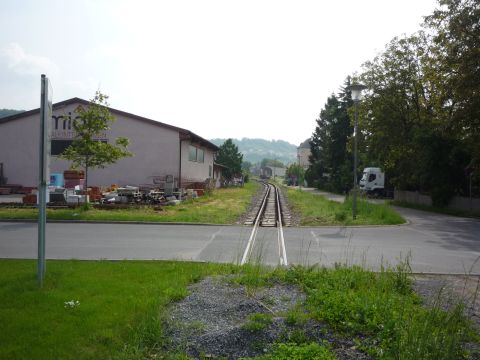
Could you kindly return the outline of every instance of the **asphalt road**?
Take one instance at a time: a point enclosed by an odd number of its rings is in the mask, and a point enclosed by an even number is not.
[[[375,270],[386,264],[394,265],[409,254],[411,267],[416,272],[455,273],[480,274],[480,224],[479,220],[440,215],[414,210],[397,208],[409,221],[408,225],[377,227],[315,227],[285,228],[286,251],[289,264],[318,264],[330,267],[336,263],[361,265]],[[239,263],[248,240],[251,228],[242,226],[167,225],[47,223],[46,255],[48,259],[169,259]],[[0,258],[37,258],[37,223],[0,222]],[[274,265],[279,263],[276,229],[260,228],[252,255],[252,260]]]

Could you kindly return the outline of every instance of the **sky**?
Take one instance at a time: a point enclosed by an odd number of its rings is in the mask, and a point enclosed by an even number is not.
[[[40,74],[46,74],[52,83],[54,103],[74,97],[91,99],[97,90],[109,95],[110,107],[187,129],[205,138],[261,138],[269,140],[284,140],[297,145],[313,134],[318,115],[330,94],[337,93],[347,76],[360,71],[363,63],[374,58],[394,36],[409,35],[419,30],[424,16],[431,14],[437,5],[435,0],[318,0],[314,1],[252,0],[233,1],[227,0],[124,1],[120,0],[0,0],[0,108],[31,110],[40,106]]]

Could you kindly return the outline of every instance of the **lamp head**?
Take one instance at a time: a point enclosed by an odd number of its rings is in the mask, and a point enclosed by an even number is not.
[[[355,84],[348,86],[347,89],[351,91],[352,100],[355,102],[359,102],[361,99],[362,91],[367,88],[365,85],[361,84]]]

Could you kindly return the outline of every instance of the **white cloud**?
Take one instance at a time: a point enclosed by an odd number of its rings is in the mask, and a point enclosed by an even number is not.
[[[6,47],[0,49],[0,58],[3,58],[6,63],[8,68],[16,73],[16,74],[24,76],[31,76],[29,75],[39,76],[39,74],[51,74],[54,76],[58,75],[59,71],[58,66],[49,59],[49,58],[27,53],[18,43],[11,43]]]

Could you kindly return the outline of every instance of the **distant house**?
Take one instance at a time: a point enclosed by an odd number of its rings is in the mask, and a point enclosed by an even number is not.
[[[121,136],[129,138],[130,142],[129,149],[135,156],[121,159],[116,163],[105,168],[89,170],[89,185],[93,186],[158,184],[162,182],[167,175],[173,175],[177,187],[185,187],[196,182],[204,182],[207,178],[214,179],[215,174],[220,176],[221,170],[214,171],[214,155],[219,148],[209,141],[188,130],[111,108],[108,109],[116,119],[110,130],[99,135],[98,141],[110,141]],[[38,108],[0,119],[0,163],[3,163],[4,175],[9,182],[26,186],[37,186],[39,150],[39,128],[40,112]],[[53,115],[51,119],[51,150],[50,173],[61,173],[69,168],[70,162],[58,158],[59,154],[72,143],[75,133],[71,124],[75,119],[75,110],[79,105],[86,106],[89,102],[79,98],[73,98],[53,105]]]
[[[262,174],[263,176],[268,178],[275,177],[284,177],[286,173],[286,168],[282,167],[266,166],[265,165],[262,169]]]
[[[304,170],[308,169],[309,165],[310,165],[309,158],[311,154],[310,141],[310,139],[308,139],[303,142],[300,145],[297,149],[297,157],[299,165],[303,167]]]

